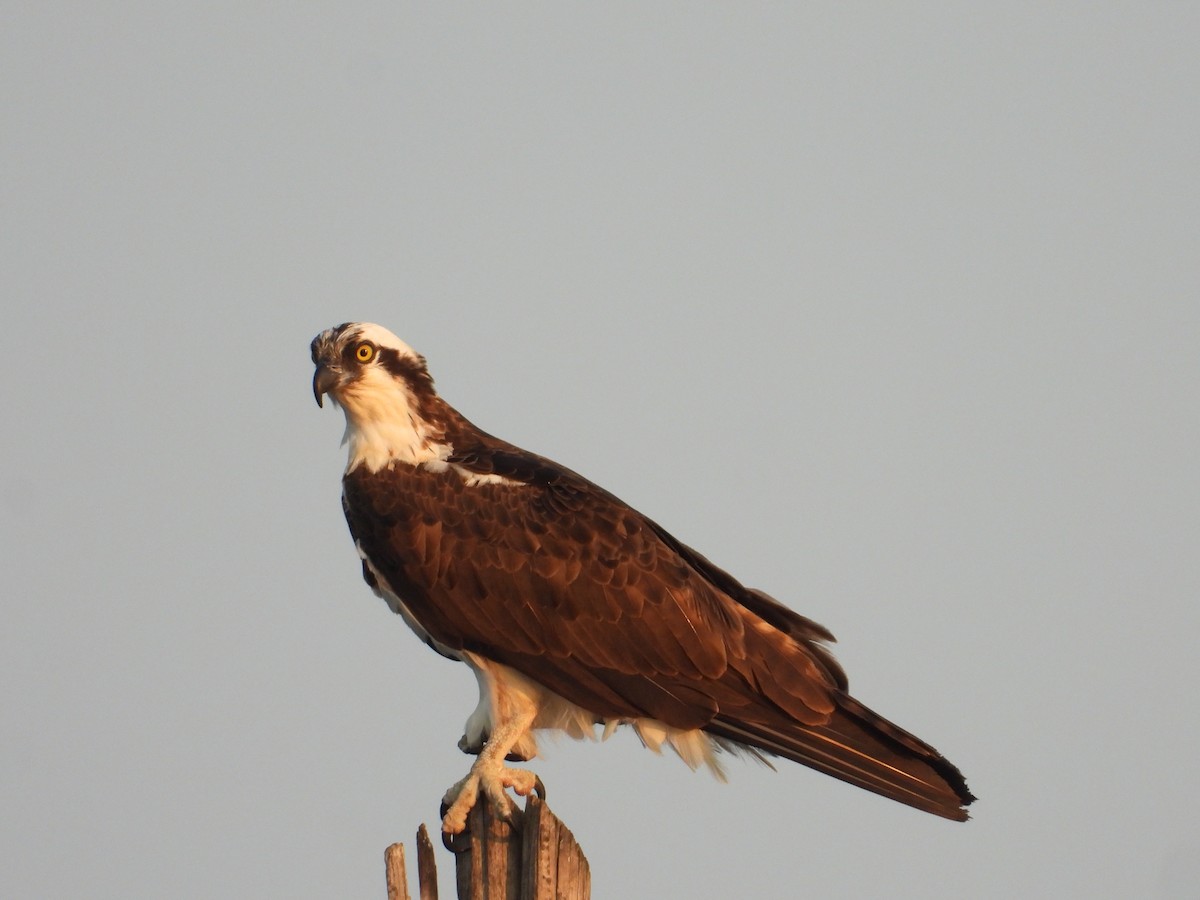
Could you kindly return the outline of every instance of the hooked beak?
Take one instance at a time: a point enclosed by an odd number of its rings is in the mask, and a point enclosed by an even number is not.
[[[318,406],[323,408],[323,396],[336,388],[340,380],[338,373],[324,363],[318,363],[315,370],[313,380],[313,392]]]

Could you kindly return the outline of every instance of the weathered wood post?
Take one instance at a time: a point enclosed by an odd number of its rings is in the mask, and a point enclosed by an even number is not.
[[[408,882],[405,864],[403,843],[394,843],[385,850],[385,863],[388,900],[411,900],[408,890]]]
[[[419,900],[438,900],[438,890],[433,849],[426,826],[422,823],[417,834]],[[385,852],[385,863],[388,900],[412,900],[409,891],[403,844],[396,843],[389,846]]]
[[[459,900],[590,900],[590,869],[586,859],[570,831],[538,797],[530,796],[523,814],[513,806],[517,825],[511,825],[499,817],[485,800],[478,803],[468,818],[468,832],[455,840],[456,885]],[[422,824],[417,837],[420,900],[437,900],[436,866],[427,830]],[[402,844],[393,844],[386,853],[389,900],[409,900]]]

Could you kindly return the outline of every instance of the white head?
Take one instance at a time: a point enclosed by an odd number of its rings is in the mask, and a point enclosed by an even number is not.
[[[363,463],[373,472],[394,462],[416,465],[445,457],[449,449],[441,443],[442,431],[432,416],[438,401],[424,359],[385,327],[369,323],[346,323],[323,331],[311,342],[312,359],[316,367],[312,387],[319,406],[326,394],[346,412],[346,430],[343,442],[349,444],[348,472]]]

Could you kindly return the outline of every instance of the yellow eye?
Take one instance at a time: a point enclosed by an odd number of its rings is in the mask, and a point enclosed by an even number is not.
[[[357,360],[361,363],[366,363],[371,361],[375,354],[375,349],[373,345],[364,342],[358,345],[355,354]]]

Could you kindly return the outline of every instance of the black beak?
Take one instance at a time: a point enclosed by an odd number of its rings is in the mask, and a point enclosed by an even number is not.
[[[323,408],[323,396],[339,384],[339,376],[335,371],[323,363],[319,363],[316,367],[313,379],[313,392],[318,406]]]

